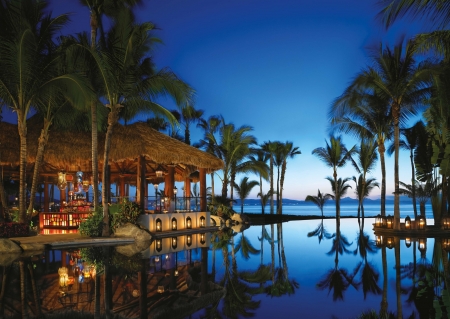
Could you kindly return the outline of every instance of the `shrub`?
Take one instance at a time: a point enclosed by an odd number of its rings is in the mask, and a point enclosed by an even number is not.
[[[120,203],[112,205],[109,210],[111,218],[111,227],[113,232],[118,227],[123,225],[127,223],[131,223],[132,224],[137,225],[137,220],[140,214],[141,214],[141,210],[139,205],[124,198]]]
[[[100,237],[102,234],[103,222],[103,218],[102,209],[100,206],[99,209],[96,211],[85,220],[79,225],[79,232],[80,234],[92,237]]]
[[[29,236],[30,232],[29,225],[24,223],[21,223],[10,222],[6,223],[0,223],[0,238],[7,238],[16,237]]]

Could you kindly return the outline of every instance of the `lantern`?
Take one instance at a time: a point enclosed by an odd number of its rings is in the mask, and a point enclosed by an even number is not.
[[[189,248],[192,244],[192,235],[187,235],[186,238],[186,244]]]
[[[450,218],[448,217],[446,217],[442,219],[442,223],[443,229],[448,230],[450,227]]]
[[[68,269],[66,267],[62,267],[58,269],[59,281],[60,288],[61,287],[66,287],[68,283]]]
[[[380,235],[376,235],[375,238],[377,248],[378,247],[382,247],[384,243],[383,238],[384,237]]]
[[[392,249],[394,246],[394,238],[392,237],[387,237],[386,244],[389,249]]]
[[[206,227],[206,218],[203,216],[201,216],[200,219],[200,227],[202,228]]]
[[[192,227],[192,221],[190,217],[187,217],[186,220],[186,227],[187,229],[191,229]]]
[[[164,286],[158,286],[157,291],[157,292],[162,294],[163,292],[164,294]]]
[[[381,227],[382,225],[382,218],[381,214],[378,214],[375,219],[375,227]]]
[[[405,237],[405,244],[407,248],[408,246],[408,249],[411,245],[411,238],[407,237],[406,239]]]
[[[417,220],[418,228],[420,230],[424,230],[426,225],[426,221],[424,216],[419,216]]]
[[[426,246],[426,240],[427,242],[426,238],[420,238],[419,240],[419,244],[418,249],[421,253],[422,258],[426,257],[425,256],[426,250],[427,247]]]
[[[444,250],[448,251],[450,248],[450,239],[446,238],[442,239],[442,245]]]
[[[409,230],[410,228],[411,230],[411,219],[408,215],[405,219],[405,229]]]
[[[200,236],[200,242],[202,245],[205,244],[206,240],[205,241],[206,236],[205,233],[201,233]]]
[[[393,227],[393,218],[390,214],[386,219],[386,224],[388,229],[392,229]]]
[[[66,173],[64,172],[58,172],[57,185],[57,187],[61,190],[65,190],[67,188]]]
[[[162,241],[161,239],[157,239],[155,243],[156,249],[156,251],[160,252],[162,249]]]
[[[172,219],[172,230],[177,230],[177,220],[174,216]]]
[[[177,248],[177,237],[172,237],[172,248],[175,249]]]
[[[156,230],[157,232],[161,232],[162,230],[162,224],[161,219],[157,218],[159,219],[156,219]]]

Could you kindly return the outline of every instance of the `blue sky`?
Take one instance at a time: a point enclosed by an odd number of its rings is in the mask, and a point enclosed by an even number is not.
[[[236,126],[249,125],[254,128],[253,133],[260,143],[271,140],[292,141],[303,153],[288,162],[284,191],[284,198],[303,200],[308,195],[316,195],[318,187],[322,192],[331,192],[331,187],[324,177],[332,175],[332,171],[310,153],[315,148],[325,146],[325,140],[328,136],[327,112],[332,101],[342,93],[354,75],[369,63],[367,48],[381,42],[392,44],[402,34],[412,36],[420,30],[421,25],[402,22],[387,31],[374,19],[380,8],[376,6],[376,0],[318,0],[314,1],[296,0],[269,1],[265,0],[146,0],[144,6],[136,10],[138,19],[155,23],[158,29],[154,34],[165,42],[155,50],[154,58],[158,67],[169,67],[196,90],[195,108],[205,110],[205,117],[222,114],[227,122],[233,122]],[[72,33],[89,30],[89,14],[87,9],[79,6],[77,1],[53,1],[54,13],[72,12],[72,22],[66,32]],[[401,152],[400,180],[409,183],[411,178],[409,156],[406,152]],[[387,194],[393,193],[393,156],[387,158]],[[357,175],[353,168],[349,165],[337,172],[340,177],[349,177]],[[348,148],[358,142],[345,135],[343,139]],[[192,138],[194,142],[200,138],[200,131],[193,127]],[[381,182],[379,162],[372,176]],[[176,108],[172,101],[163,99],[161,103],[171,109]],[[378,197],[380,192],[377,188],[370,197]],[[256,198],[256,189],[250,197]],[[352,189],[348,195],[354,197]],[[269,189],[264,184],[264,192]]]

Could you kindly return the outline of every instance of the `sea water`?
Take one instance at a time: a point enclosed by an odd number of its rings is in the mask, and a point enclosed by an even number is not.
[[[309,203],[303,203],[298,205],[283,205],[283,214],[290,215],[321,215],[321,212],[319,208],[313,204]],[[356,203],[341,203],[340,212],[340,216],[357,216],[358,204]],[[364,213],[365,217],[376,217],[380,212],[380,203],[368,203],[364,205]],[[401,203],[400,208],[400,218],[405,218],[407,215],[413,218],[414,214],[413,205],[408,203]],[[336,214],[336,208],[334,203],[329,203],[324,206],[324,216],[329,217],[334,217]],[[261,205],[244,205],[244,213],[261,213]],[[426,211],[426,219],[433,219],[431,204],[429,203],[425,205]],[[386,205],[386,215],[394,215],[394,204],[390,203]],[[241,212],[241,207],[236,205],[232,208],[237,212]],[[265,206],[265,213],[270,213],[270,206]],[[416,211],[420,214],[419,204]]]

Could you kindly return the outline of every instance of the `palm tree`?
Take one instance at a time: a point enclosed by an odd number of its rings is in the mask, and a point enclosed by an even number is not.
[[[267,174],[266,178],[263,178],[266,180],[269,173],[269,167],[267,166],[267,162],[269,159],[269,155],[262,149],[256,149],[255,151],[255,155],[251,155],[250,154],[249,159],[254,162],[262,163],[266,164],[266,170]],[[266,202],[264,202],[265,197],[264,197],[262,188],[263,176],[265,174],[259,174],[260,182],[259,180],[260,191],[258,194],[259,197],[261,197],[261,204],[262,214],[266,213],[265,212],[265,208]]]
[[[191,144],[190,137],[190,125],[195,123],[199,123],[204,113],[204,111],[195,109],[192,105],[187,105],[181,109],[181,121],[180,121],[185,127],[185,131],[184,142],[189,145]]]
[[[217,156],[218,141],[215,135],[219,130],[222,124],[224,124],[224,120],[222,116],[211,116],[206,120],[201,118],[197,126],[203,130],[204,136],[199,142],[194,145],[196,147],[201,148],[208,153],[212,154]],[[214,171],[211,174],[211,189],[212,199],[214,199],[215,193],[214,186]]]
[[[407,184],[400,181],[400,185],[402,186],[399,190],[401,195],[405,195],[412,199],[413,193],[414,188],[414,193],[419,202],[420,210],[420,215],[424,217],[426,212],[425,207],[426,203],[431,197],[434,191],[432,184],[429,182],[425,183],[421,183],[416,180],[413,187],[411,184]]]
[[[104,225],[103,236],[109,236],[109,220],[107,191],[107,164],[109,160],[110,144],[114,126],[118,121],[121,109],[125,107],[128,114],[141,111],[151,111],[158,115],[163,115],[173,121],[171,113],[159,105],[153,102],[153,98],[158,95],[167,94],[174,97],[178,105],[190,98],[191,88],[177,78],[173,72],[166,70],[156,71],[150,57],[146,56],[153,40],[149,33],[155,28],[152,24],[148,23],[137,24],[133,22],[132,17],[126,12],[124,12],[108,32],[105,47],[99,47],[98,51],[84,47],[81,53],[89,52],[91,57],[95,62],[96,68],[101,80],[101,91],[109,111],[103,159],[104,167],[102,178],[102,194]]]
[[[308,194],[304,201],[311,202],[317,205],[317,207],[321,210],[321,214],[323,218],[323,208],[327,200],[334,199],[334,196],[328,193],[322,194],[318,188],[318,192],[317,196],[309,195]]]
[[[380,44],[380,48],[373,58],[373,66],[368,67],[359,73],[348,87],[352,90],[374,92],[389,105],[391,112],[394,129],[394,143],[395,147],[394,172],[395,191],[394,194],[394,228],[398,229],[400,224],[399,187],[399,148],[400,124],[403,119],[408,116],[417,114],[424,99],[430,94],[430,67],[428,63],[423,62],[417,65],[414,57],[417,45],[412,41],[407,41],[405,45],[403,39],[392,50],[388,47],[384,48]]]
[[[356,153],[355,159],[352,158],[352,163],[355,169],[360,175],[358,182],[354,176],[354,180],[357,184],[356,193],[357,191],[359,201],[358,206],[358,218],[363,205],[363,201],[365,197],[367,197],[369,193],[366,189],[366,185],[367,173],[370,173],[373,169],[376,163],[377,157],[377,153],[375,152],[377,145],[373,139],[361,139],[360,145]],[[364,212],[363,217],[364,219]]]
[[[413,184],[416,179],[415,172],[415,162],[414,155],[415,151],[419,145],[419,138],[426,135],[425,127],[423,121],[418,121],[413,127],[400,129],[400,133],[404,138],[399,141],[399,148],[407,150],[410,152],[411,174],[411,183]],[[415,188],[412,188],[412,197],[414,213],[414,216],[417,220],[417,214],[416,199]],[[392,154],[394,150],[392,145],[388,150],[388,154]]]
[[[294,147],[292,142],[287,141],[286,143],[282,145],[282,155],[283,161],[282,159],[281,174],[280,182],[279,199],[279,205],[277,213],[282,215],[282,205],[283,191],[285,175],[286,174],[287,160],[289,158],[293,158],[297,155],[301,154],[301,152],[298,147]]]
[[[90,12],[90,26],[91,32],[90,41],[90,45],[93,51],[97,44],[97,31],[100,27],[101,32],[100,36],[102,40],[102,45],[105,46],[105,34],[102,21],[102,16],[105,15],[110,17],[117,18],[118,14],[124,10],[129,11],[134,7],[143,3],[143,1],[141,0],[79,0],[82,5],[88,7]],[[91,113],[92,164],[93,183],[92,188],[93,186],[94,209],[97,209],[98,203],[98,182],[99,184],[98,175],[98,125],[97,116],[98,114],[97,101],[93,100],[90,105]],[[87,72],[92,81],[95,82],[94,78],[95,76],[93,72]]]
[[[358,207],[358,221],[360,217],[360,213],[362,213],[362,217],[364,222],[364,204],[363,206],[364,199],[366,199],[374,188],[379,186],[378,182],[376,182],[375,178],[372,178],[364,179],[363,174],[359,174],[358,180],[354,175],[352,178],[356,185],[355,192],[360,203]]]
[[[24,223],[27,219],[26,194],[25,182],[26,178],[27,148],[27,118],[31,110],[39,104],[44,106],[51,101],[56,90],[81,101],[85,96],[77,84],[81,81],[81,77],[69,73],[65,74],[59,72],[61,57],[55,50],[56,45],[53,40],[55,36],[68,20],[67,15],[63,14],[55,18],[46,13],[49,4],[45,1],[24,0],[26,1],[9,1],[0,3],[0,40],[2,44],[0,52],[0,99],[3,105],[11,108],[17,115],[18,130],[20,138],[19,216],[19,221]]]
[[[274,171],[273,167],[274,165],[274,157],[277,150],[278,144],[279,142],[274,141],[276,142],[267,141],[269,142],[264,142],[261,147],[269,156],[269,170],[270,188],[269,193],[270,191],[270,214],[274,214],[274,203],[273,199],[274,191],[274,183],[273,179]]]
[[[429,0],[425,1],[421,0],[383,0],[378,3],[383,8],[378,15],[386,27],[390,27],[397,19],[408,15],[410,18],[425,17],[429,17],[432,23],[440,28],[445,29],[449,23],[450,13],[447,6],[438,0]]]
[[[326,147],[320,147],[313,150],[312,154],[317,156],[321,160],[329,167],[333,168],[333,179],[334,181],[332,187],[334,193],[336,206],[336,219],[340,224],[340,200],[343,194],[340,193],[341,189],[343,185],[349,180],[345,179],[344,183],[341,185],[338,183],[343,181],[337,178],[337,169],[344,166],[348,160],[354,152],[354,147],[348,151],[343,143],[340,136],[338,137],[330,136],[330,143],[326,141]],[[344,191],[347,189],[345,188],[342,189]]]
[[[362,92],[347,88],[344,94],[333,102],[330,112],[330,121],[333,129],[337,130],[338,132],[349,133],[358,138],[365,139],[375,139],[377,144],[377,150],[380,156],[380,164],[382,176],[381,185],[381,194],[380,198],[381,206],[381,215],[385,217],[386,189],[386,179],[385,156],[386,148],[384,143],[392,138],[392,119],[388,105],[376,93]]]
[[[259,185],[259,182],[255,181],[256,180],[248,181],[249,177],[245,177],[243,178],[242,178],[239,184],[235,184],[234,186],[236,190],[236,193],[239,197],[241,201],[241,215],[243,212],[244,202],[245,200],[249,195],[251,191],[255,186]]]

